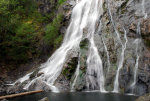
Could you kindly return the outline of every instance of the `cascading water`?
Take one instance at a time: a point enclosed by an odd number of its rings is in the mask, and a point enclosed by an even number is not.
[[[120,38],[120,36],[118,30],[117,30],[112,16],[110,6],[109,2],[107,0],[108,10],[109,14],[112,25],[117,36],[117,38],[120,44],[123,46],[122,42]]]
[[[113,92],[118,93],[119,91],[119,75],[120,71],[123,66],[124,58],[125,51],[127,43],[128,42],[126,34],[127,34],[126,30],[124,28],[124,37],[125,41],[124,46],[120,38],[120,36],[118,30],[117,30],[112,16],[110,7],[109,2],[107,2],[108,4],[108,10],[112,24],[112,25],[117,36],[117,39],[121,45],[122,49],[121,55],[120,55],[118,67],[117,72],[114,83],[114,87]]]
[[[110,69],[110,59],[108,50],[104,40],[102,36],[101,37],[101,38],[104,48],[106,52],[107,58],[107,66],[108,70],[107,68],[107,73],[105,74],[108,74]],[[101,32],[102,28],[101,30],[102,27],[102,23],[101,20],[100,20],[98,29],[97,34],[101,34],[99,35],[103,34]]]
[[[147,18],[147,14],[145,10],[145,0],[142,0],[142,12],[144,16],[144,20],[145,19]]]
[[[124,37],[125,41],[124,46],[122,43],[122,51],[120,56],[118,68],[117,72],[114,83],[114,88],[113,92],[118,93],[119,91],[119,73],[122,67],[123,67],[124,57],[127,43],[128,42],[127,37],[127,33],[125,29],[124,30]]]
[[[104,86],[105,80],[104,82],[104,77],[103,70],[102,61],[99,55],[98,56],[98,51],[96,46],[95,45],[93,37],[93,34],[90,39],[90,45],[91,43],[90,48],[89,55],[87,61],[87,87],[93,89],[93,90],[96,89],[98,83],[99,88],[101,92],[105,92]]]
[[[138,64],[139,60],[140,57],[138,53],[138,47],[140,46],[138,46],[140,42],[140,39],[136,39],[134,42],[136,45],[136,54],[137,54],[135,67],[134,72],[134,78],[133,82],[130,87],[132,91],[132,94],[134,89],[134,88],[136,84],[137,78],[136,80],[138,67],[139,62]]]
[[[105,92],[104,86],[104,82],[103,69],[102,62],[100,56],[99,56],[97,48],[94,42],[94,35],[96,28],[96,23],[99,19],[103,12],[103,8],[102,7],[103,1],[101,0],[83,0],[79,1],[77,0],[77,3],[72,12],[71,21],[66,33],[64,40],[60,48],[56,50],[56,52],[49,58],[47,62],[40,67],[40,69],[39,73],[42,74],[42,75],[28,82],[24,88],[24,89],[28,89],[32,84],[38,81],[42,82],[51,88],[53,92],[58,92],[58,90],[54,85],[54,83],[61,72],[64,64],[69,54],[73,50],[77,51],[79,47],[80,41],[82,40],[83,32],[84,28],[88,28],[88,32],[87,36],[90,42],[90,49],[89,54],[90,54],[87,61],[87,74],[92,73],[96,73],[97,78],[94,82],[88,75],[87,77],[87,81],[88,85],[92,85],[94,90],[95,83],[98,83],[99,88],[101,92]],[[81,65],[78,65],[77,69],[77,73],[78,75],[78,70],[80,66]],[[73,81],[76,82],[76,81],[77,80]]]
[[[108,70],[107,68],[107,75],[109,73],[110,69],[110,59],[108,50],[106,45],[102,37],[102,41],[106,52],[107,58],[107,66]]]
[[[96,23],[98,20],[100,16],[103,12],[102,4],[103,4],[102,0],[95,0],[95,2],[92,2],[92,5],[94,5],[91,9],[91,14],[89,15],[88,24],[88,37],[90,45],[89,48],[89,55],[87,61],[87,74],[86,78],[87,84],[88,89],[92,89],[93,90],[98,89],[99,87],[100,91],[101,92],[106,92],[104,87],[105,81],[103,71],[102,61],[99,55],[99,53],[94,41],[94,38]],[[97,87],[98,85],[98,88]]]
[[[135,49],[136,53],[136,61],[134,71],[134,77],[133,82],[130,87],[132,91],[132,94],[135,87],[137,80],[137,73],[138,69],[139,61],[140,56],[138,51],[139,49],[139,45],[141,41],[141,40],[142,39],[138,38],[134,41],[134,43],[136,46],[136,51]],[[140,21],[137,25],[137,29],[136,33],[138,37],[142,37],[141,36],[141,32]]]
[[[133,94],[134,92],[133,91],[135,87],[137,80],[137,74],[138,70],[139,62],[140,55],[138,51],[139,51],[139,45],[141,42],[141,30],[140,23],[141,25],[141,20],[140,20],[137,25],[137,28],[136,33],[138,38],[136,39],[135,39],[134,43],[136,46],[136,51],[135,49],[136,53],[136,61],[134,69],[134,76],[132,84],[131,83],[130,87],[132,91]],[[145,0],[142,0],[142,14],[144,15],[143,19],[146,19],[147,18],[147,14],[145,10]]]
[[[75,50],[79,48],[79,44],[82,38],[83,32],[83,27],[84,29],[87,23],[87,19],[91,5],[92,0],[82,0],[74,7],[72,13],[71,22],[67,30],[63,43],[59,49],[51,56],[45,64],[40,67],[42,69],[38,72],[44,74],[40,76],[35,79],[34,79],[24,87],[27,89],[28,89],[28,87],[38,79],[39,79],[45,83],[49,85],[53,86],[55,81],[60,74],[63,67],[63,65],[66,59],[68,54],[69,54],[71,50]],[[94,6],[93,4],[92,6]]]
[[[85,28],[86,22],[86,17],[87,11],[84,11],[85,8],[88,9],[87,7],[89,6],[89,2],[88,2],[85,0],[83,0],[75,6],[72,12],[72,15],[71,22],[67,30],[63,43],[59,49],[53,54],[47,62],[43,65],[41,70],[39,71],[42,73],[44,73],[45,74],[35,79],[41,78],[40,79],[50,85],[53,85],[55,81],[60,74],[63,67],[63,65],[66,59],[68,54],[71,50],[76,49],[79,47],[79,44],[82,38],[82,33],[84,26]],[[35,81],[36,80],[32,80],[26,87],[27,88],[29,87],[31,83]]]

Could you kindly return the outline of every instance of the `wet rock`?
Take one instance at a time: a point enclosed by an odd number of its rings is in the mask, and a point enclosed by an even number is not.
[[[78,74],[77,79],[73,88],[73,89],[77,91],[81,91],[85,90],[86,86],[86,71],[87,65],[86,64],[88,53],[88,48],[89,40],[88,39],[84,39],[84,40],[80,42],[80,59],[79,57],[80,62],[79,75]],[[75,79],[74,77],[73,80]]]
[[[146,91],[148,90],[146,85],[141,83],[138,83],[135,87],[134,92],[133,90],[134,94],[139,95],[143,95],[149,92]]]
[[[86,77],[84,71],[83,73],[81,69],[79,72],[79,76],[77,78],[76,85],[75,83],[74,89],[77,91],[82,91],[86,89]]]
[[[55,86],[61,91],[69,91],[70,87],[70,85],[71,79],[75,72],[76,68],[78,64],[78,53],[74,52],[72,55],[71,53],[69,57],[68,55],[69,58],[64,65],[63,69],[60,75],[55,82]]]
[[[0,100],[3,101],[10,101],[6,99],[2,99],[4,100]]]
[[[141,30],[142,36],[149,39],[150,41],[150,18],[146,19],[144,19],[141,23]]]
[[[7,94],[14,94],[24,92],[27,90],[24,90],[22,85],[16,85],[8,87],[8,89],[6,91]]]
[[[31,91],[35,91],[42,90],[48,92],[53,90],[54,88],[54,87],[48,84],[46,84],[46,82],[41,81],[43,80],[37,79],[35,80],[34,80],[32,84],[29,86],[28,90]]]
[[[140,26],[141,28],[141,35],[144,40],[146,46],[149,47],[150,47],[150,18],[145,19],[141,20]],[[137,23],[138,25],[139,21],[136,21],[134,22],[130,25],[130,30],[132,34],[132,36],[134,36],[135,38],[137,29]]]
[[[147,95],[141,96],[134,101],[150,101],[150,94],[145,94]]]
[[[64,68],[64,71],[63,69],[62,74],[67,78],[65,79],[71,80],[71,78],[75,71],[78,63],[78,57],[73,57],[67,64]]]
[[[44,97],[43,99],[37,101],[49,101],[48,97]]]
[[[59,90],[60,91],[69,91],[70,89],[70,81],[68,80],[61,74],[57,79],[55,83],[55,85]]]

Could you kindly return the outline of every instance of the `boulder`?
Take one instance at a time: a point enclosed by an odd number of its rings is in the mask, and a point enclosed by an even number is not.
[[[6,99],[2,99],[4,100],[0,100],[3,101],[10,101]]]
[[[36,91],[41,90],[48,92],[52,90],[53,90],[53,86],[47,84],[41,80],[39,79],[35,79],[34,82],[33,80],[31,85],[30,85],[28,89],[30,91],[34,91],[32,90]]]
[[[141,96],[137,99],[134,101],[150,101],[150,94],[145,94],[147,95]]]
[[[40,100],[37,101],[49,101],[48,97],[45,97]]]
[[[16,85],[8,87],[8,89],[6,91],[7,94],[14,94],[24,92],[26,91],[24,90],[22,85]]]

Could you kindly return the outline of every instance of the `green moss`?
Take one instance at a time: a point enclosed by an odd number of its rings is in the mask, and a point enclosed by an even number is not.
[[[106,27],[106,32],[109,33],[110,31],[109,27]]]
[[[87,39],[85,39],[81,41],[80,44],[80,48],[83,49],[84,48],[85,49],[89,48],[88,47],[89,40]]]
[[[147,47],[150,47],[150,40],[146,39],[144,39],[144,42]]]
[[[107,10],[106,3],[104,0],[103,7],[104,12],[108,11]]]
[[[40,69],[38,67],[30,76],[30,80],[34,79],[37,75]]]
[[[58,4],[60,5],[64,3],[66,0],[58,0]]]
[[[123,89],[122,87],[120,90],[120,94],[121,92],[123,94],[125,91],[124,87]]]
[[[67,68],[66,66],[62,72],[63,75],[69,80],[71,80],[71,78],[73,75],[76,69],[78,62],[78,57],[75,57],[71,59],[71,61],[67,64]]]

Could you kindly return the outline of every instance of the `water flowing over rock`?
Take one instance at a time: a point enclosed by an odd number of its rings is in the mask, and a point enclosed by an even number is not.
[[[150,28],[150,0],[77,0],[75,1],[68,1],[68,4],[62,7],[67,10],[66,18],[65,18],[67,26],[69,24],[68,28],[62,27],[61,32],[66,34],[62,44],[52,55],[49,59],[36,70],[19,79],[12,85],[16,86],[20,86],[28,90],[41,90],[57,92],[62,91],[94,91],[105,92],[126,93],[138,95],[142,95],[146,93],[150,93]],[[63,8],[59,8],[59,12],[61,12]],[[72,11],[68,8],[73,7]],[[10,88],[9,92],[14,91]]]

